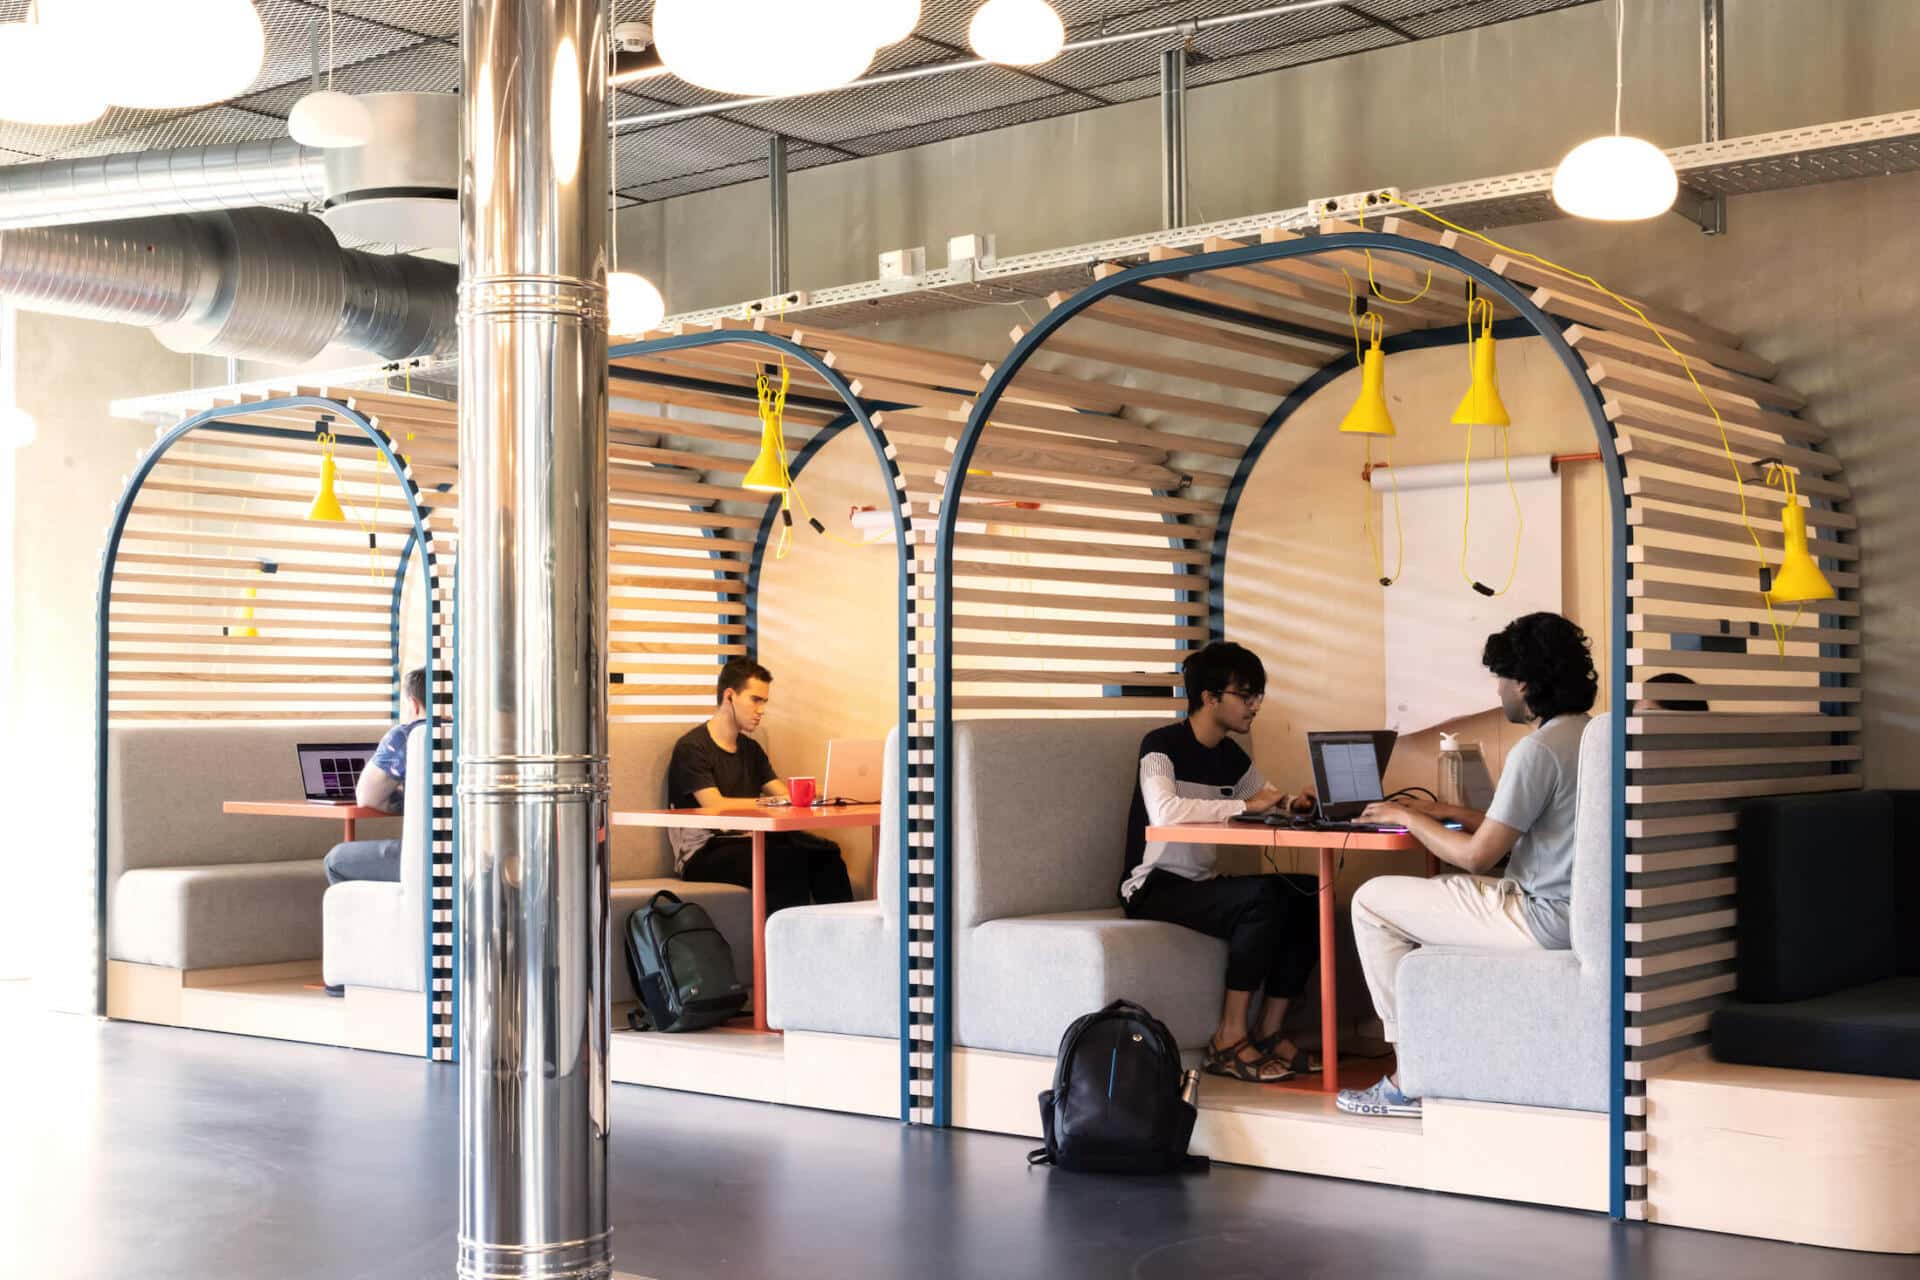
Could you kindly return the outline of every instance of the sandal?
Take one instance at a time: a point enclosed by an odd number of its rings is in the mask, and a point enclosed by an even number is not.
[[[1296,1044],[1294,1053],[1288,1057],[1281,1056],[1279,1052],[1280,1045],[1287,1039],[1283,1031],[1267,1037],[1250,1036],[1249,1042],[1262,1056],[1264,1060],[1275,1062],[1285,1068],[1289,1076],[1320,1071],[1323,1065],[1319,1055],[1312,1053]]]
[[[1241,1052],[1253,1046],[1251,1041],[1244,1039],[1224,1048],[1217,1047],[1210,1039],[1205,1049],[1201,1069],[1207,1073],[1255,1084],[1271,1084],[1290,1078],[1293,1074],[1292,1069],[1265,1054],[1251,1060],[1240,1057]],[[1269,1074],[1272,1068],[1279,1068],[1278,1074]]]

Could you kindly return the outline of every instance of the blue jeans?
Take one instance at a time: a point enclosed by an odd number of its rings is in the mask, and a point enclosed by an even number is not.
[[[373,881],[398,882],[400,878],[400,857],[401,841],[397,839],[379,839],[338,843],[325,857],[323,864],[329,886],[348,881]]]

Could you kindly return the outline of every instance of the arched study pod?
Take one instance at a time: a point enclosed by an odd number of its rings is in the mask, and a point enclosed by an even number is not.
[[[1348,283],[1384,320],[1387,356],[1464,341],[1467,282],[1494,306],[1501,337],[1529,333],[1559,375],[1605,481],[1605,663],[1614,737],[1609,922],[1608,1125],[1591,1150],[1600,1205],[1626,1217],[1647,1215],[1645,1080],[1703,1046],[1709,1013],[1733,986],[1733,806],[1748,797],[1858,788],[1859,749],[1840,737],[1856,730],[1857,634],[1843,620],[1858,614],[1847,490],[1816,426],[1794,415],[1802,402],[1732,336],[1672,310],[1640,306],[1658,335],[1612,296],[1577,277],[1471,240],[1391,223],[1392,236],[1335,227],[1310,240],[1274,229],[1259,246],[1212,240],[1199,255],[1159,248],[1145,266],[1112,267],[1017,338],[970,412],[943,496],[937,550],[936,706],[923,731],[935,748],[936,944],[932,1057],[943,1080],[941,1120],[976,1104],[952,1093],[956,1002],[961,1045],[979,1045],[955,977],[956,934],[1019,916],[1021,904],[984,901],[980,882],[992,859],[963,803],[976,779],[955,725],[976,711],[1078,712],[1107,705],[1172,716],[1185,704],[1147,691],[1175,689],[1183,648],[1234,629],[1230,537],[1249,504],[1285,505],[1288,487],[1254,489],[1254,466],[1283,424],[1356,362]],[[963,530],[973,501],[1032,500],[1050,521],[1009,530],[1002,549],[1068,566],[1057,577],[1082,584],[1078,601],[1057,590],[1023,644],[988,648],[966,638],[998,600],[967,582],[982,572]],[[1762,486],[1756,464],[1771,457],[1797,467],[1818,554],[1841,598],[1808,603],[1776,654],[1756,584],[1752,536],[1778,554],[1780,495]],[[1074,416],[1040,413],[1018,402],[1023,387],[1103,386],[1129,412]],[[1644,712],[1634,706],[1653,672],[1693,673],[1711,713]],[[1095,463],[1074,480],[1029,466],[1020,449],[1087,456]],[[1208,570],[1204,597],[1153,571],[1168,560]],[[1422,414],[1447,413],[1467,381],[1463,360],[1448,398]],[[1087,536],[1070,549],[1042,523]],[[1027,911],[1058,912],[1062,904],[1036,900]],[[1178,500],[1137,500],[1170,489]]]
[[[218,404],[165,429],[141,457],[117,505],[102,557],[96,632],[96,834],[97,1010],[111,1016],[442,1056],[451,1054],[451,1011],[427,993],[447,990],[453,854],[450,720],[430,711],[452,704],[450,638],[434,624],[435,589],[442,580],[434,495],[450,476],[431,442],[413,443],[443,411],[423,397],[308,390]],[[301,795],[351,794],[352,779],[329,764],[375,742],[401,714],[403,660],[423,667],[429,720],[405,863],[413,873],[374,900],[334,911],[336,926],[384,935],[358,972],[375,977],[343,1002],[322,991],[323,853],[359,825],[352,811],[304,803]],[[368,837],[401,836],[400,823],[369,820]],[[404,617],[409,565],[417,584]]]

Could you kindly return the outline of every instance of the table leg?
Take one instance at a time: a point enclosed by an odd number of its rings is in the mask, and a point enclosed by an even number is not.
[[[1323,1075],[1322,1090],[1331,1093],[1338,1090],[1337,1023],[1338,1019],[1335,914],[1335,850],[1322,848],[1319,852],[1318,879],[1320,944],[1320,984]]]
[[[356,820],[352,818],[347,818],[343,820],[344,830],[344,841],[350,843],[354,841],[356,837]]]
[[[755,1031],[767,1032],[765,942],[766,906],[765,867],[766,839],[764,832],[753,830],[750,834],[751,847],[752,915],[753,1023]]]
[[[879,896],[881,883],[882,834],[880,822],[876,821],[872,829],[872,840],[873,858],[871,880],[872,897],[877,900]]]

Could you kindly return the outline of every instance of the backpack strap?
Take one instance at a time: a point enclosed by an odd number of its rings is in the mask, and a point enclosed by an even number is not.
[[[662,903],[669,903],[676,909],[684,904],[682,899],[671,890],[662,889],[657,891],[649,900],[649,906],[670,916],[673,912],[662,909]]]
[[[1029,1167],[1042,1166],[1049,1166],[1054,1164],[1054,1156],[1043,1146],[1029,1152],[1026,1159]]]

